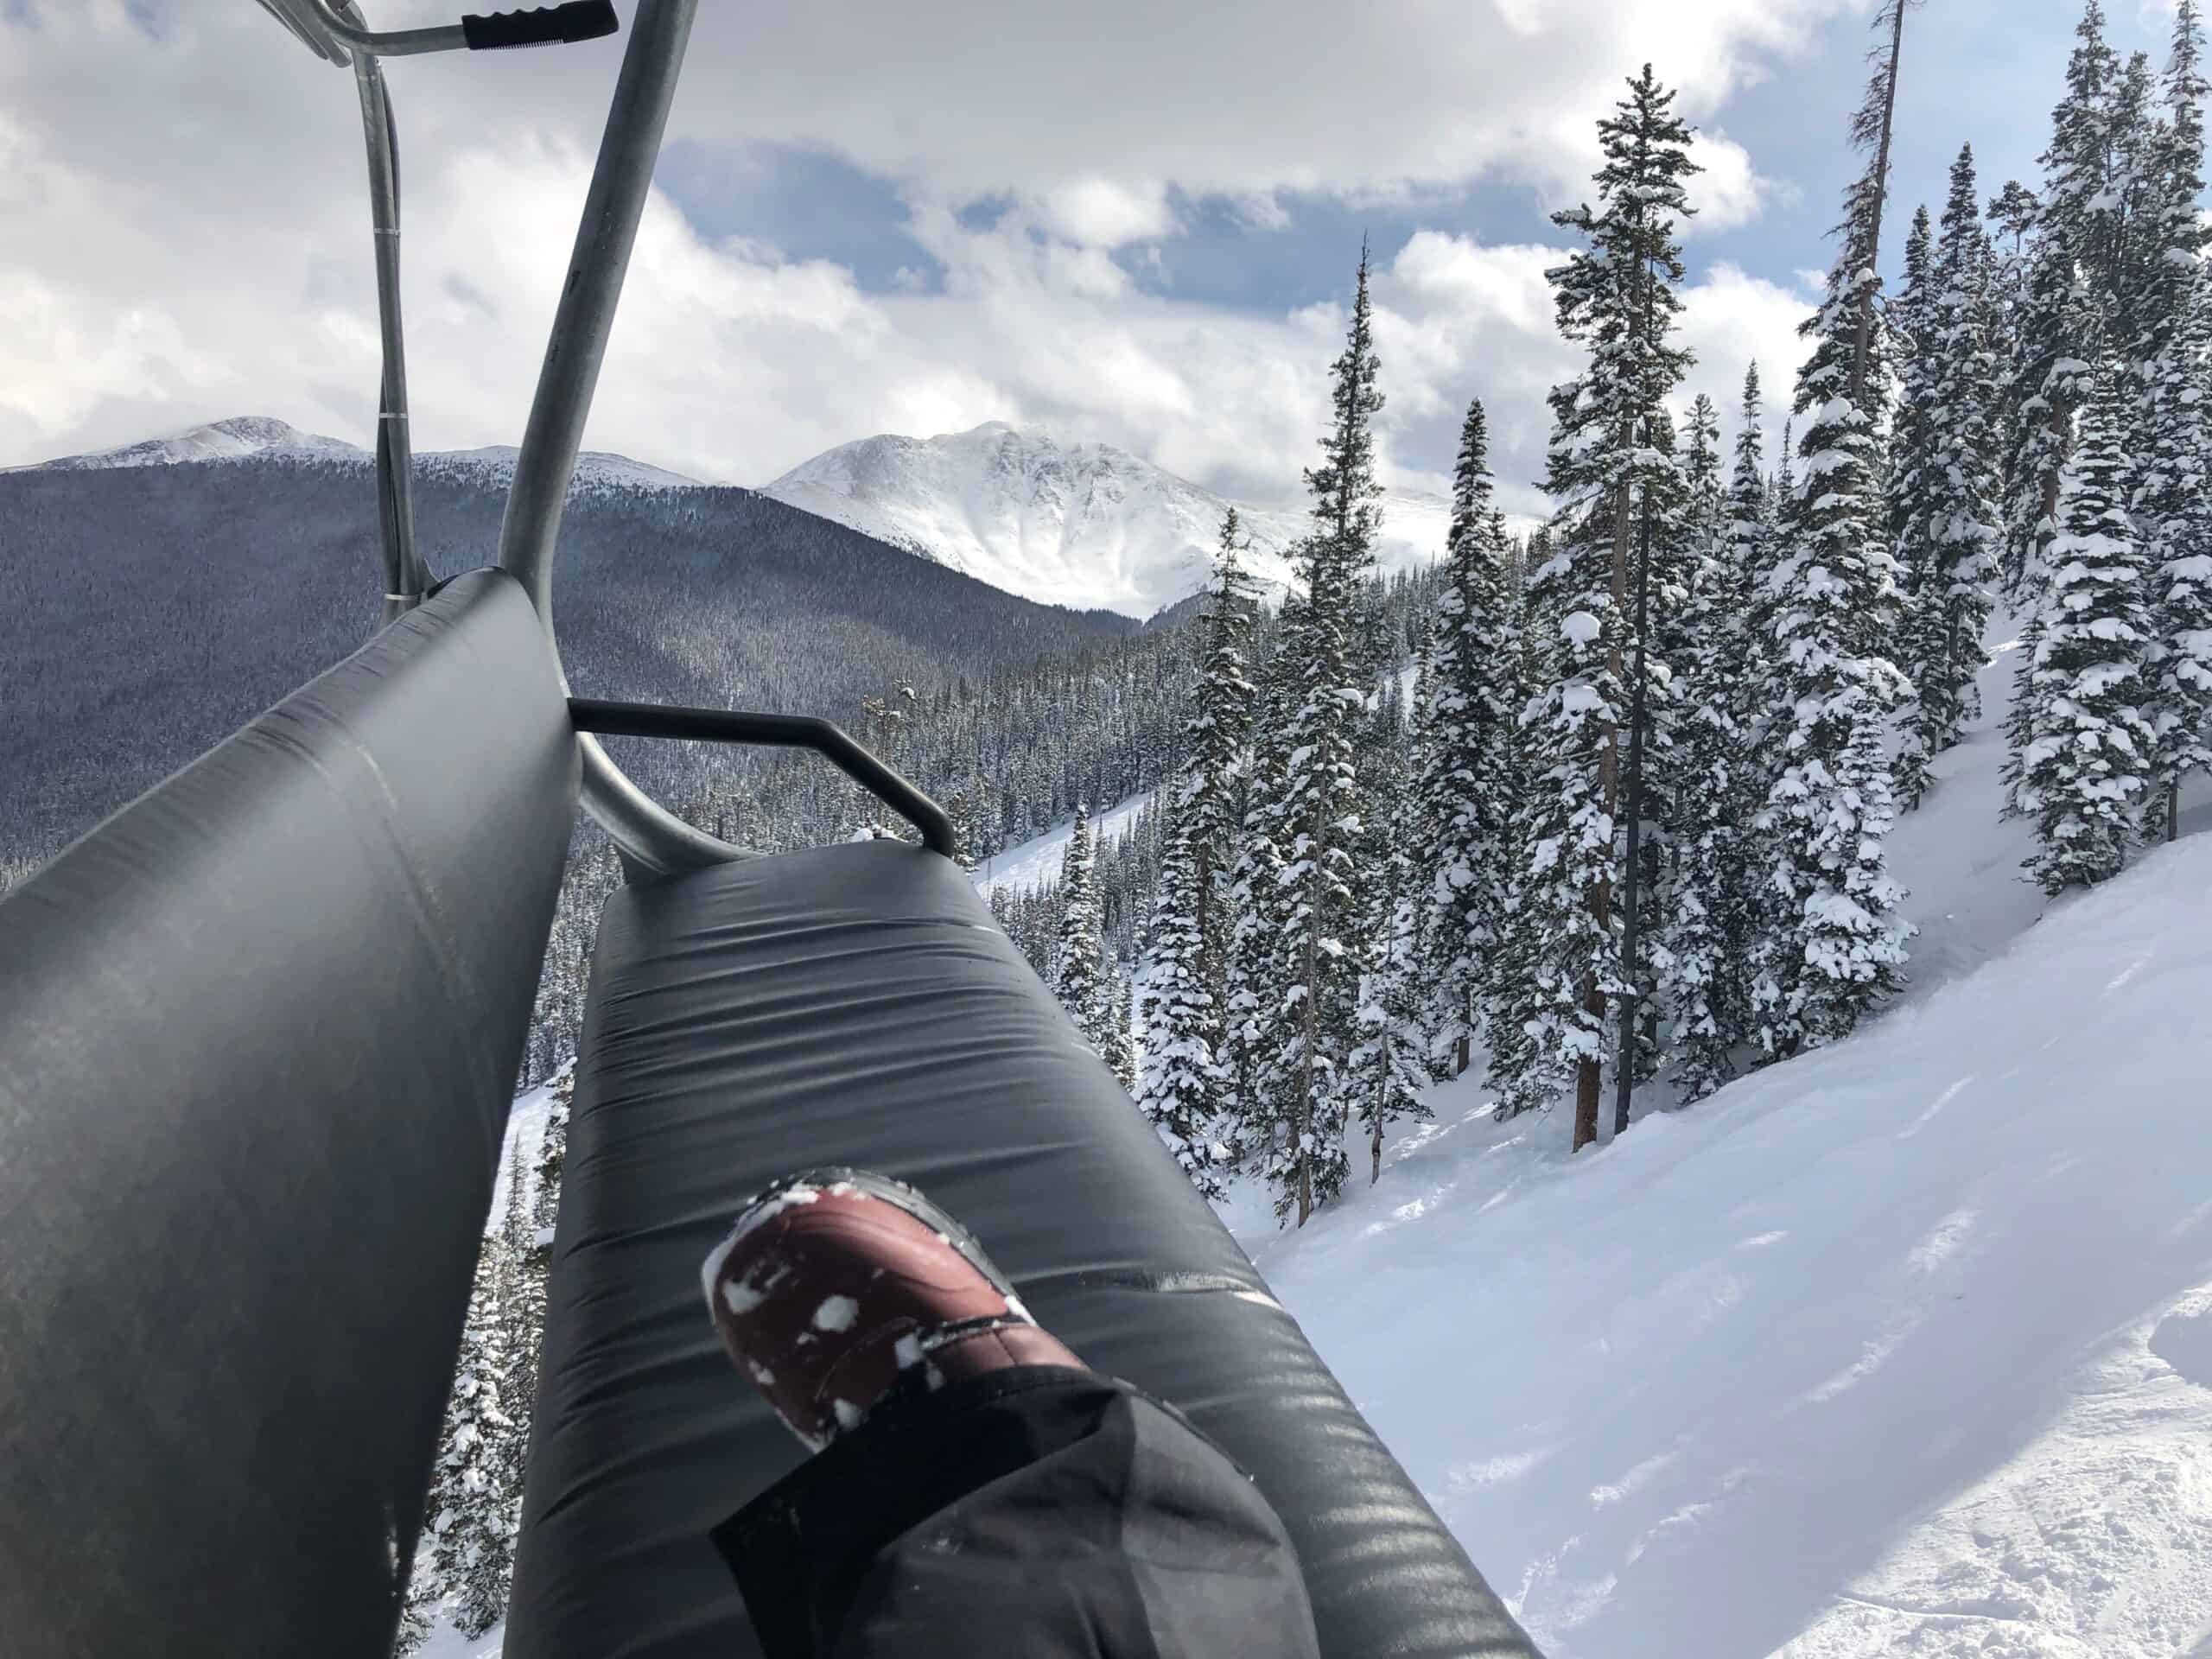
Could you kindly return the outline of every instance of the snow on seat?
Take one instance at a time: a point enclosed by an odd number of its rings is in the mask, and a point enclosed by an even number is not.
[[[969,1226],[1010,1275],[1032,1311],[1089,1360],[1178,1404],[1249,1471],[1281,1513],[1301,1551],[1325,1651],[1335,1656],[1526,1655],[1534,1651],[1431,1509],[1366,1425],[1100,1061],[1092,1056],[954,864],[905,843],[879,841],[738,862],[615,893],[601,922],[569,1143],[515,1584],[505,1645],[509,1659],[671,1658],[758,1653],[734,1585],[707,1541],[709,1529],[798,1464],[804,1452],[727,1364],[701,1304],[697,1267],[743,1199],[774,1177],[814,1165],[852,1164],[911,1179]]]

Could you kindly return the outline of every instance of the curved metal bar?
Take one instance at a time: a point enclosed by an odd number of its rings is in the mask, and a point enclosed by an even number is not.
[[[696,10],[696,0],[639,0],[517,464],[500,534],[499,563],[523,581],[557,646],[550,600],[553,560],[563,509]],[[583,803],[631,863],[656,873],[674,873],[747,856],[746,851],[694,829],[656,804],[624,775],[592,736],[582,735]]]
[[[835,724],[818,717],[657,705],[569,697],[571,722],[579,733],[737,743],[745,745],[805,748],[819,753],[921,832],[925,846],[948,859],[956,855],[956,830],[950,815],[926,793]]]
[[[383,370],[376,448],[380,533],[385,596],[380,620],[385,624],[420,602],[429,585],[429,573],[416,545],[411,486],[411,451],[400,288],[400,196],[396,128],[382,72],[376,57],[361,51],[353,60],[366,145]]]

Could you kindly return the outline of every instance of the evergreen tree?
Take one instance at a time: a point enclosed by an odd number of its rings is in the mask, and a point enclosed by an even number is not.
[[[1507,871],[1505,821],[1513,806],[1505,755],[1518,713],[1518,649],[1506,566],[1510,552],[1502,518],[1494,506],[1483,406],[1475,399],[1465,416],[1457,460],[1447,559],[1417,683],[1416,742],[1420,762],[1411,808],[1417,831],[1408,852],[1416,860],[1421,967],[1438,1043],[1458,1049],[1457,1069],[1464,1069],[1478,1030],[1487,963],[1501,936]]]
[[[1300,1225],[1339,1189],[1347,1169],[1343,1141],[1348,1103],[1347,1059],[1355,1038],[1361,953],[1352,845],[1360,828],[1361,807],[1353,752],[1353,719],[1365,705],[1366,686],[1351,652],[1357,601],[1380,520],[1371,423],[1381,409],[1366,250],[1363,247],[1346,346],[1333,366],[1332,424],[1321,442],[1322,463],[1306,471],[1314,524],[1301,551],[1306,599],[1281,647],[1294,677],[1281,778],[1268,813],[1286,897],[1280,931],[1270,942],[1282,995],[1274,1018],[1280,1093],[1270,1107],[1281,1127],[1266,1167],[1281,1217],[1294,1214]]]
[[[1599,203],[1554,214],[1554,222],[1585,240],[1566,264],[1548,270],[1560,333],[1590,354],[1582,373],[1553,389],[1547,489],[1560,503],[1551,556],[1529,573],[1534,602],[1558,619],[1524,721],[1531,744],[1535,800],[1526,824],[1529,875],[1520,896],[1522,925],[1533,929],[1541,1007],[1530,1011],[1535,1046],[1576,1077],[1575,1150],[1595,1140],[1608,1000],[1620,992],[1613,892],[1618,868],[1628,576],[1639,513],[1673,484],[1672,461],[1656,447],[1667,397],[1687,370],[1689,354],[1669,341],[1681,303],[1674,286],[1682,279],[1676,226],[1691,213],[1685,193],[1691,134],[1648,65],[1599,129]]]
[[[2068,66],[2066,94],[2054,111],[2052,141],[2042,158],[2047,181],[2037,212],[2036,246],[2027,263],[2016,321],[2017,358],[2014,368],[2015,446],[2008,469],[2005,560],[2007,582],[2016,588],[2036,579],[2041,555],[2056,532],[2059,473],[2067,457],[2074,417],[2087,391],[2090,359],[2095,355],[2110,296],[2118,199],[2112,172],[2112,103],[2120,67],[2104,37],[2104,15],[2099,0],[2088,0]]]
[[[1366,813],[1359,881],[1365,968],[1358,999],[1355,1046],[1349,1058],[1349,1090],[1355,1119],[1367,1132],[1372,1182],[1379,1178],[1382,1147],[1391,1122],[1431,1116],[1421,1093],[1437,1079],[1427,1058],[1434,1040],[1424,1018],[1418,870],[1412,849],[1417,831],[1409,820],[1414,782],[1408,764],[1409,744],[1399,678],[1392,674],[1382,686],[1362,751],[1359,773]]]
[[[2036,713],[2024,760],[2022,807],[2035,818],[2039,845],[2029,865],[2047,893],[2106,880],[2120,870],[2131,845],[2136,810],[2147,789],[2153,746],[2145,662],[2149,639],[2140,546],[2125,506],[2133,483],[2124,435],[2129,415],[2119,365],[2108,359],[2097,374],[2075,450],[2061,475],[2060,533],[2050,550],[2050,594],[2030,681]]]
[[[1758,985],[1771,1047],[1783,1055],[1847,1036],[1863,1014],[1899,983],[1907,928],[1894,912],[1904,894],[1886,874],[1884,842],[1894,818],[1891,777],[1878,734],[1907,682],[1882,651],[1897,610],[1895,562],[1886,544],[1878,486],[1883,467],[1878,442],[1880,344],[1860,326],[1878,281],[1874,267],[1886,155],[1877,148],[1866,175],[1847,192],[1840,248],[1822,307],[1801,327],[1814,348],[1799,377],[1794,408],[1805,423],[1797,447],[1802,471],[1787,514],[1788,559],[1776,572],[1777,687],[1790,714],[1780,746],[1786,757],[1759,820],[1776,859],[1774,924],[1760,944]],[[1898,0],[1877,15],[1892,31],[1892,51],[1878,66],[1853,132],[1865,148],[1868,111],[1894,86]]]
[[[1548,1017],[1558,1006],[1545,977],[1547,872],[1539,873],[1534,855],[1546,807],[1538,789],[1540,760],[1531,718],[1540,718],[1544,702],[1532,695],[1560,620],[1546,609],[1529,574],[1549,563],[1552,552],[1549,531],[1539,525],[1521,559],[1510,594],[1517,658],[1514,677],[1520,704],[1501,753],[1502,792],[1511,804],[1502,826],[1499,937],[1484,976],[1483,1014],[1489,1061],[1485,1081],[1495,1096],[1494,1116],[1502,1122],[1529,1110],[1548,1107],[1563,1080],[1559,1052],[1546,1042]]]
[[[1224,1007],[1224,1046],[1234,1128],[1233,1155],[1240,1165],[1262,1169],[1278,1154],[1287,1132],[1287,1116],[1278,1109],[1285,1089],[1275,1037],[1285,994],[1277,946],[1291,901],[1283,879],[1284,856],[1276,837],[1274,804],[1281,798],[1287,766],[1287,712],[1296,690],[1291,658],[1279,645],[1265,660],[1254,709],[1253,739],[1244,778],[1247,808],[1231,871],[1231,922],[1228,988]],[[1278,637],[1296,633],[1305,600],[1294,591],[1285,596]]]
[[[1199,954],[1198,970],[1200,983],[1218,1009],[1225,1007],[1228,962],[1235,926],[1235,870],[1253,710],[1257,693],[1247,673],[1246,651],[1255,601],[1240,557],[1249,549],[1234,506],[1224,512],[1204,630],[1205,659],[1186,744],[1192,760],[1180,782],[1178,805],[1189,845]]]
[[[1912,697],[1903,712],[1893,778],[1897,795],[1907,810],[1916,806],[1927,785],[1927,766],[1933,754],[1926,728],[1933,721],[1921,697],[1924,680],[1942,673],[1943,601],[1933,543],[1941,465],[1935,381],[1941,370],[1935,321],[1940,292],[1934,284],[1932,228],[1924,206],[1916,210],[1904,255],[1904,283],[1887,317],[1896,349],[1901,390],[1891,440],[1886,508],[1888,531],[1903,599],[1894,655],[1912,686]]]
[[[519,1476],[517,1435],[505,1401],[511,1357],[499,1309],[499,1288],[506,1272],[503,1242],[495,1235],[483,1241],[477,1265],[457,1369],[448,1402],[429,1504],[432,1560],[438,1578],[451,1596],[454,1624],[467,1637],[481,1636],[504,1618],[510,1585]]]
[[[1698,562],[1685,610],[1680,772],[1685,781],[1680,830],[1681,854],[1671,941],[1677,1019],[1675,1084],[1685,1102],[1707,1096],[1734,1075],[1735,1054],[1752,1033],[1749,956],[1757,913],[1752,874],[1758,844],[1751,825],[1766,791],[1766,779],[1756,760],[1760,704],[1767,669],[1753,597],[1770,556],[1759,381],[1755,363],[1747,369],[1722,532]]]
[[[2204,395],[2208,372],[2212,372],[2212,296],[2202,260],[2205,234],[2196,206],[2204,185],[2206,86],[2202,23],[2196,0],[2180,0],[2165,83],[2167,119],[2152,151],[2145,191],[2141,292],[2132,354],[2142,435],[2133,516],[2144,541],[2152,640],[2151,663],[2155,741],[2149,828],[2169,838],[2177,834],[2180,779],[2192,770],[2212,765],[2212,401]]]
[[[1110,1027],[1106,1058],[1119,1083],[1134,1097],[1139,1086],[1140,1062],[1135,1031],[1132,982],[1128,976],[1115,970],[1110,997]]]
[[[1933,633],[1937,648],[1914,664],[1921,747],[1933,756],[1955,745],[1966,723],[1981,714],[1977,678],[1986,660],[1983,642],[2001,537],[1999,510],[2002,399],[1993,337],[1993,254],[1976,211],[1976,181],[1970,145],[1954,161],[1934,264],[1935,302],[1929,325],[1937,366],[1927,383],[1936,412],[1936,467],[1929,482],[1928,557],[1941,615]]]
[[[1077,803],[1071,834],[1063,855],[1060,882],[1060,913],[1054,991],[1058,1001],[1093,1051],[1103,1057],[1109,1051],[1110,1016],[1101,966],[1101,926],[1091,825],[1087,804]]]
[[[1219,1198],[1226,1190],[1211,1129],[1219,1111],[1224,1081],[1217,1052],[1221,1038],[1220,1020],[1203,977],[1201,936],[1197,916],[1199,880],[1188,823],[1170,821],[1147,950],[1145,977],[1137,1012],[1144,1030],[1144,1063],[1137,1101],[1194,1185],[1208,1198]]]
[[[518,1136],[510,1139],[506,1195],[499,1237],[502,1280],[498,1304],[508,1364],[502,1380],[502,1409],[516,1441],[508,1460],[517,1483],[511,1497],[519,1505],[521,1465],[537,1394],[539,1345],[544,1320],[546,1280],[544,1255],[536,1247],[537,1227],[529,1191],[529,1169]]]

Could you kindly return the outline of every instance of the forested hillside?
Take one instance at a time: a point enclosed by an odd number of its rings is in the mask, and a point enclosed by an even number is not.
[[[374,478],[364,464],[272,454],[238,461],[88,471],[31,470],[0,475],[0,576],[15,597],[0,614],[0,661],[7,664],[7,695],[0,709],[0,846],[19,855],[44,855],[356,646],[374,621],[377,589]],[[1126,618],[1036,606],[747,491],[695,489],[604,489],[575,497],[564,522],[556,582],[564,661],[580,694],[823,713],[850,722],[864,696],[906,683],[921,694],[1098,648],[1111,652],[1137,631]],[[495,474],[432,468],[416,484],[421,540],[434,571],[448,573],[490,562],[505,499]],[[666,752],[643,763],[672,783],[687,763]]]

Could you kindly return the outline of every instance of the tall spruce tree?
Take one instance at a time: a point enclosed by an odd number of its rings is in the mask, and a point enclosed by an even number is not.
[[[467,1637],[481,1636],[504,1618],[511,1583],[516,1497],[519,1488],[518,1439],[505,1399],[512,1357],[499,1308],[499,1289],[507,1274],[503,1242],[496,1234],[482,1242],[428,1504],[433,1567],[451,1599],[453,1623]]]
[[[1198,909],[1199,880],[1187,819],[1171,815],[1146,953],[1144,978],[1136,1011],[1144,1032],[1143,1060],[1138,1101],[1194,1185],[1208,1198],[1219,1198],[1226,1189],[1212,1127],[1222,1109],[1224,1080],[1220,1059],[1221,1021],[1204,979]],[[1187,799],[1176,810],[1187,812]]]
[[[1056,960],[1055,995],[1085,1040],[1103,1058],[1108,1054],[1110,1039],[1110,1016],[1101,961],[1101,924],[1092,827],[1087,804],[1078,803],[1070,838],[1064,851],[1060,882],[1061,911]]]
[[[1349,1058],[1349,1091],[1353,1118],[1367,1133],[1371,1183],[1379,1177],[1384,1140],[1392,1122],[1431,1116],[1421,1096],[1437,1077],[1430,1061],[1434,1036],[1428,1028],[1420,936],[1419,869],[1413,850],[1419,831],[1412,821],[1414,777],[1408,766],[1409,738],[1399,677],[1387,677],[1368,723],[1359,772],[1365,817],[1361,847],[1360,893],[1364,965],[1357,1011],[1356,1042]]]
[[[1535,719],[1541,719],[1543,702],[1535,695],[1559,620],[1545,607],[1532,575],[1552,557],[1550,532],[1540,524],[1516,562],[1516,578],[1510,590],[1516,655],[1513,674],[1518,706],[1502,753],[1503,793],[1511,804],[1502,825],[1499,936],[1484,976],[1483,1017],[1489,1058],[1485,1082],[1494,1096],[1493,1116],[1500,1122],[1549,1105],[1565,1077],[1557,1045],[1547,1043],[1547,1020],[1559,1001],[1548,988],[1546,972],[1548,872],[1539,872],[1534,855],[1548,804],[1540,796]]]
[[[1684,609],[1679,772],[1685,781],[1679,827],[1680,856],[1671,935],[1676,1024],[1675,1084],[1685,1102],[1707,1096],[1734,1075],[1736,1053],[1751,1034],[1749,952],[1754,929],[1753,868],[1758,845],[1751,827],[1767,785],[1755,754],[1767,667],[1753,595],[1770,556],[1759,380],[1755,363],[1746,372],[1723,524],[1697,562]]]
[[[1232,1153],[1240,1167],[1262,1171],[1277,1156],[1287,1132],[1287,1116],[1279,1109],[1284,1089],[1277,1031],[1285,994],[1277,942],[1292,900],[1282,877],[1285,861],[1278,839],[1274,805],[1282,794],[1287,767],[1287,713],[1297,690],[1293,664],[1281,640],[1294,632],[1306,601],[1294,590],[1285,595],[1274,648],[1263,658],[1253,709],[1252,741],[1243,779],[1247,804],[1230,876],[1232,923],[1223,1033],[1233,1125]]]
[[[1932,756],[1957,744],[1965,724],[1981,714],[1977,677],[1987,661],[1983,642],[2000,543],[2002,399],[1995,334],[1993,251],[1978,214],[1974,157],[1967,145],[1954,161],[1933,267],[1934,304],[1928,325],[1936,368],[1927,382],[1934,409],[1936,468],[1928,481],[1927,565],[1935,584],[1934,649],[1914,665],[1921,746]]]
[[[1690,355],[1672,341],[1682,276],[1677,227],[1692,212],[1686,197],[1691,129],[1672,112],[1673,99],[1647,65],[1599,130],[1604,160],[1596,177],[1599,201],[1554,215],[1586,244],[1549,272],[1560,333],[1589,354],[1584,371],[1549,392],[1554,421],[1546,487],[1558,503],[1552,553],[1529,573],[1534,601],[1557,619],[1525,721],[1531,742],[1535,800],[1527,823],[1528,878],[1521,892],[1523,925],[1534,928],[1541,1007],[1532,1010],[1533,1042],[1575,1077],[1574,1149],[1595,1141],[1609,1001],[1621,992],[1613,887],[1618,873],[1630,569],[1641,513],[1674,483],[1672,460],[1657,447],[1666,398],[1684,375]]]
[[[2016,358],[2012,372],[2016,418],[2005,510],[2005,574],[2013,588],[2037,581],[2040,557],[2056,532],[2059,474],[2069,453],[2074,417],[2088,391],[2089,371],[2109,305],[2118,200],[2113,175],[2112,105],[2121,67],[2104,37],[2105,18],[2100,0],[2087,0],[2068,66],[2066,92],[2054,111],[2052,139],[2042,159],[2046,175],[2015,321]]]
[[[1923,678],[1940,672],[1943,605],[1933,543],[1939,468],[1937,411],[1934,385],[1941,366],[1934,340],[1938,295],[1933,272],[1933,229],[1924,206],[1916,210],[1904,249],[1902,286],[1887,315],[1900,391],[1891,442],[1885,516],[1902,601],[1892,654],[1910,683],[1910,700],[1903,712],[1893,773],[1896,795],[1907,810],[1917,805],[1928,785],[1928,762],[1934,753],[1925,730],[1931,719],[1922,701]]]
[[[2062,474],[2058,534],[2049,550],[2050,590],[2031,682],[2034,702],[2032,734],[2024,755],[2022,807],[2036,822],[2039,849],[2028,863],[2046,892],[2103,880],[2120,872],[2133,842],[2137,810],[2147,791],[2153,747],[2146,661],[2150,641],[2141,546],[2126,507],[2133,481],[2124,436],[2129,423],[2125,371],[2108,356],[2097,372],[2074,451]]]
[[[1506,754],[1518,713],[1518,649],[1507,567],[1510,552],[1502,518],[1494,506],[1484,406],[1471,399],[1463,424],[1455,469],[1447,557],[1416,685],[1415,741],[1420,761],[1411,807],[1418,830],[1409,851],[1418,868],[1421,958],[1437,1041],[1457,1053],[1453,1070],[1463,1070],[1479,1030],[1487,964],[1501,938],[1506,883],[1506,819],[1514,806]]]
[[[1234,506],[1224,511],[1204,626],[1205,654],[1191,729],[1185,741],[1192,760],[1179,783],[1179,803],[1192,861],[1199,981],[1218,1010],[1225,1006],[1229,959],[1235,925],[1234,875],[1253,712],[1257,696],[1245,660],[1256,600],[1241,561],[1249,546]]]
[[[2133,509],[2147,567],[2154,736],[2152,792],[2147,804],[2150,831],[2171,839],[2177,831],[2181,778],[2212,763],[2212,401],[2204,390],[2212,367],[2212,296],[2202,257],[2206,238],[2197,204],[2204,188],[2206,84],[2202,26],[2196,0],[2179,0],[2164,86],[2166,117],[2149,152],[2143,188],[2141,283],[2131,354],[2142,435]]]
[[[1848,190],[1825,303],[1800,329],[1814,344],[1796,387],[1801,473],[1786,520],[1789,561],[1777,571],[1777,686],[1791,713],[1782,767],[1760,818],[1775,855],[1776,925],[1762,942],[1759,981],[1771,1046],[1784,1054],[1848,1036],[1863,1014],[1899,983],[1908,930],[1895,911],[1904,894],[1887,874],[1884,842],[1894,819],[1891,776],[1878,736],[1907,682],[1883,650],[1898,607],[1895,562],[1886,543],[1879,492],[1880,339],[1861,327],[1879,281],[1874,264],[1885,187],[1886,117],[1878,148],[1868,136],[1870,111],[1893,98],[1902,0],[1891,0],[1876,19],[1891,34],[1852,133],[1872,153],[1866,171]]]
[[[1347,1059],[1354,1044],[1362,951],[1353,851],[1362,817],[1354,752],[1354,721],[1366,705],[1367,688],[1354,652],[1358,604],[1380,520],[1372,423],[1382,406],[1369,288],[1370,262],[1363,245],[1345,347],[1332,367],[1332,415],[1319,465],[1306,470],[1313,524],[1300,553],[1306,600],[1282,639],[1291,690],[1281,776],[1268,813],[1285,898],[1280,930],[1270,941],[1281,999],[1275,1007],[1275,1072],[1281,1084],[1272,1113],[1282,1125],[1266,1167],[1281,1217],[1294,1215],[1300,1225],[1339,1190],[1347,1170],[1344,1138],[1349,1102]]]

